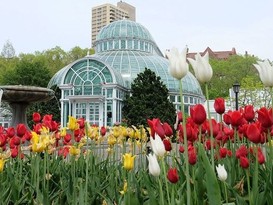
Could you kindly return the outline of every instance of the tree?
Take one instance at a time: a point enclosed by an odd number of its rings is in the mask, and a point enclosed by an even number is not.
[[[15,57],[15,50],[12,44],[9,40],[7,40],[2,49],[1,54],[2,57],[7,59],[11,59],[11,58]]]
[[[127,95],[124,101],[124,106],[122,110],[124,118],[128,121],[128,125],[147,125],[147,119],[158,118],[163,122],[167,122],[170,124],[174,124],[175,119],[176,115],[176,111],[174,105],[169,101],[168,96],[168,90],[165,84],[160,80],[162,79],[149,69],[145,68],[144,72],[138,74],[131,85],[131,95]]]
[[[22,85],[31,86],[46,87],[51,78],[50,72],[47,68],[43,60],[42,61],[38,58],[32,58],[31,55],[27,55],[23,58],[16,64],[15,68],[4,73],[3,75],[2,83],[6,85]],[[54,118],[59,121],[60,119],[59,102],[54,98],[47,102],[34,103],[27,109],[27,118],[29,127],[32,127],[32,116],[33,112],[40,112],[41,115],[48,114],[53,114]],[[59,94],[58,98],[61,95]],[[56,90],[55,95],[56,97]]]
[[[218,97],[224,97],[224,98],[229,96],[229,88],[232,88],[232,86],[235,82],[239,82],[242,86],[242,80],[248,76],[254,77],[252,78],[259,80],[258,74],[256,70],[252,64],[257,62],[257,58],[252,56],[247,56],[233,55],[235,56],[231,56],[226,60],[224,60],[210,59],[210,63],[212,67],[213,71],[213,76],[211,80],[208,84],[209,90],[209,97],[210,99],[214,99]],[[204,93],[204,85],[202,85],[202,89]]]

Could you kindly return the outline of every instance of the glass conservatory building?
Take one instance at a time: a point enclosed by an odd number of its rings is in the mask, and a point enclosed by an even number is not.
[[[96,54],[89,55],[70,64],[60,70],[53,76],[48,85],[48,89],[55,85],[59,87],[61,91],[61,113],[62,125],[66,125],[69,114],[77,118],[82,117],[92,124],[108,126],[113,124],[122,120],[122,112],[123,100],[126,93],[130,92],[130,85],[139,73],[143,72],[146,67],[158,75],[169,90],[170,99],[175,105],[177,110],[180,110],[179,82],[168,73],[168,61],[162,54],[148,30],[143,26],[138,23],[128,20],[120,20],[112,23],[102,28],[96,39],[95,46]],[[188,112],[189,106],[194,104],[203,102],[204,98],[199,84],[195,77],[189,72],[182,80],[185,107],[185,111]]]

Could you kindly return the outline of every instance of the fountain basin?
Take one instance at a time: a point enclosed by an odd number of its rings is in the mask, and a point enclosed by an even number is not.
[[[26,112],[27,108],[31,103],[48,101],[54,97],[54,91],[50,89],[46,88],[33,86],[15,85],[3,85],[5,86],[0,86],[0,87],[3,91],[2,100],[8,103],[12,109],[12,118],[11,125],[12,127],[16,127],[18,123],[22,123],[25,124],[28,128],[27,123]]]

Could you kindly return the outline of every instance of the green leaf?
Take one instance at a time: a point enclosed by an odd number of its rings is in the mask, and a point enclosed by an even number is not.
[[[204,165],[204,168],[206,173],[205,175],[207,192],[209,203],[211,205],[217,205],[221,204],[221,194],[218,182],[214,171],[205,152],[204,148],[201,143],[198,143],[198,153],[200,153],[202,161]]]

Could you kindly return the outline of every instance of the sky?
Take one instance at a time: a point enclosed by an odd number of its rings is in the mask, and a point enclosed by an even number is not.
[[[238,54],[243,55],[247,53],[258,57],[262,60],[268,59],[273,61],[273,0],[227,0],[223,1],[215,0],[147,0],[126,0],[125,2],[130,4],[136,7],[136,21],[148,29],[162,52],[173,47],[175,47],[181,50],[187,46],[190,52],[203,52],[208,46],[214,51],[226,51],[235,48]],[[77,45],[83,48],[89,48],[91,44],[91,12],[93,7],[106,3],[116,4],[119,0],[0,0],[0,52],[7,41],[11,42],[17,54],[22,53],[34,53],[36,50],[41,52],[58,46],[67,52]]]

